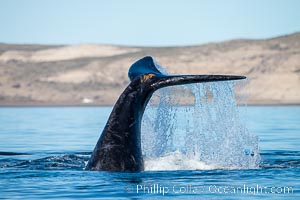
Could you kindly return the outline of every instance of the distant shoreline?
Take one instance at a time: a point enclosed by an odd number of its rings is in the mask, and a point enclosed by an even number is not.
[[[45,45],[28,45],[0,44],[0,106],[112,106],[117,100],[129,83],[128,70],[132,63],[144,56],[150,55],[171,74],[227,74],[247,76],[247,80],[241,81],[236,85],[237,103],[260,106],[300,105],[300,93],[299,86],[300,64],[299,60],[300,52],[300,32],[279,37],[260,40],[239,39],[192,46],[170,47],[138,47],[90,44],[53,46]],[[183,96],[181,104],[194,104],[188,98],[188,90],[178,89],[178,94]]]

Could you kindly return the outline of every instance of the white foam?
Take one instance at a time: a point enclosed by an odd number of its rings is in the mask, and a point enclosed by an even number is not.
[[[198,160],[189,158],[185,155],[178,151],[175,151],[154,159],[146,159],[145,162],[145,171],[152,171],[173,170],[208,170],[217,169],[218,167],[216,166],[208,165]]]

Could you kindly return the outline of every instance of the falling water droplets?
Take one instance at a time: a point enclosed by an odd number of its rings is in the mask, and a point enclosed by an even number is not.
[[[245,81],[229,81],[225,82],[220,82],[202,83],[169,87],[158,90],[152,97],[144,115],[142,126],[142,147],[145,160],[157,160],[176,151],[175,156],[179,154],[188,160],[203,162],[206,165],[214,166],[213,168],[241,169],[258,168],[260,160],[257,137],[249,133],[246,127],[246,104],[247,96],[242,91],[246,86]]]

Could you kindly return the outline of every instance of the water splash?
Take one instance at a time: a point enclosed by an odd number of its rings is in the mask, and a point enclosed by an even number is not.
[[[246,86],[245,81],[231,81],[229,82],[201,83],[182,86],[177,86],[160,89],[153,95],[145,112],[142,124],[142,143],[143,153],[146,161],[145,165],[147,170],[188,169],[208,169],[210,165],[212,169],[218,168],[227,169],[239,169],[258,168],[260,160],[258,145],[258,138],[250,134],[245,125],[246,119],[246,96],[240,92]],[[154,162],[159,163],[159,167],[155,166]],[[172,160],[174,165],[169,165]]]

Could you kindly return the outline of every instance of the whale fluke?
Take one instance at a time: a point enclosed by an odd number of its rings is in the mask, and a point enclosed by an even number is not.
[[[141,146],[141,122],[144,111],[153,93],[158,89],[169,86],[196,83],[204,82],[223,81],[245,79],[245,76],[219,75],[169,75],[154,61],[152,57],[148,56],[135,62],[130,68],[128,74],[131,81],[127,87],[116,102],[103,131],[95,147],[86,167],[87,170],[95,170],[116,171],[129,172],[144,171],[144,165]]]

